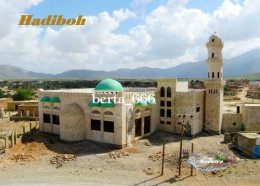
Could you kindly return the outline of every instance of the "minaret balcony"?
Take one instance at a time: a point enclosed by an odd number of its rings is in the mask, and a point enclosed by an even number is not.
[[[207,64],[211,63],[214,64],[212,63],[222,64],[223,66],[224,62],[223,59],[219,58],[208,58],[207,60]]]
[[[222,49],[224,46],[223,42],[207,42],[206,46],[208,47],[206,48],[218,48]]]
[[[208,88],[222,88],[226,85],[226,81],[222,79],[207,79],[204,83],[207,89]]]

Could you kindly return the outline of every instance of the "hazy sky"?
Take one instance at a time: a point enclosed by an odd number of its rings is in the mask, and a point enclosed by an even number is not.
[[[260,0],[79,0],[75,1],[71,0],[0,0],[0,64],[10,64],[32,71],[48,73],[57,73],[73,69],[114,70],[121,68],[135,68],[144,66],[165,68],[175,66],[183,62],[205,60],[207,55],[205,44],[210,36],[216,31],[222,38],[225,43],[224,57],[228,58],[236,56],[253,49],[260,47]],[[62,15],[66,18],[73,18],[83,14],[87,20],[85,26],[64,26],[60,27],[44,26],[18,26],[21,14],[32,14],[36,18],[43,18],[49,15]]]

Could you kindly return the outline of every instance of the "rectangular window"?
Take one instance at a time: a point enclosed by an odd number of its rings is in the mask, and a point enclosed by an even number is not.
[[[59,115],[54,115],[52,116],[53,118],[53,124],[57,125],[61,124],[60,123]]]
[[[167,116],[168,118],[171,117],[171,110],[169,109],[167,109]]]
[[[160,124],[164,124],[165,122],[161,120],[160,119]]]
[[[236,123],[233,123],[233,126],[236,126]]]
[[[171,101],[167,101],[167,107],[171,107]]]
[[[104,132],[109,132],[114,133],[114,122],[112,121],[104,121]]]
[[[165,112],[164,109],[160,109],[160,117],[164,117],[165,116]]]
[[[138,118],[140,119],[136,119],[135,122],[135,137],[141,136],[142,121],[142,118]]]
[[[165,102],[164,101],[160,101],[160,106],[163,106],[161,107],[165,106]]]
[[[144,118],[144,134],[150,133],[150,116],[148,116]]]
[[[99,120],[97,120],[91,119],[91,130],[93,130],[100,131],[101,129],[101,123],[100,125],[101,121]]]
[[[196,112],[200,112],[200,107],[196,107]]]
[[[214,58],[214,53],[212,53],[212,58]]]
[[[43,119],[44,123],[50,123],[50,114],[43,114]]]
[[[171,125],[171,121],[167,121],[167,124],[170,125]]]

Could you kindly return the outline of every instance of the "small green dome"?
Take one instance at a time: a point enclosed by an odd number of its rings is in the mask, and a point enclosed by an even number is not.
[[[147,102],[145,101],[139,101],[135,103],[135,106],[148,106]]]
[[[89,101],[88,106],[91,107],[101,107],[101,103],[96,101],[98,101],[96,98],[94,103],[93,100]]]
[[[45,96],[41,98],[40,101],[41,102],[50,102],[50,98],[47,96]]]
[[[113,102],[109,101],[111,102],[106,101],[103,103],[101,103],[101,106],[105,108],[111,108],[115,106]]]
[[[102,91],[120,91],[124,90],[120,82],[117,81],[112,79],[107,79],[103,80],[100,82],[98,84],[95,89],[95,90]]]
[[[52,97],[50,100],[51,103],[60,103],[60,99],[57,97]]]
[[[148,99],[147,103],[148,105],[152,105],[156,104],[156,102],[155,98],[152,98]]]

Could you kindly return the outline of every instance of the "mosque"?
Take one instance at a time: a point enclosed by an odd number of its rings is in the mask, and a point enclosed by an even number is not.
[[[223,64],[222,53],[223,43],[220,37],[213,33],[206,45],[208,50],[208,58],[206,63],[208,67],[208,78],[205,84],[206,89],[188,89],[188,82],[178,82],[177,79],[157,79],[157,88],[129,88],[123,87],[118,81],[111,79],[106,79],[98,83],[95,89],[91,88],[85,89],[45,90],[39,90],[39,122],[41,131],[60,135],[60,140],[67,141],[72,141],[91,140],[115,145],[119,147],[123,147],[128,145],[135,141],[148,136],[158,129],[174,133],[181,133],[181,127],[180,122],[186,124],[185,133],[190,135],[194,135],[200,132],[203,128],[220,134],[222,121],[223,89],[225,82],[223,79]],[[121,101],[109,100],[113,97],[121,98]],[[133,97],[141,98],[133,101]]]

